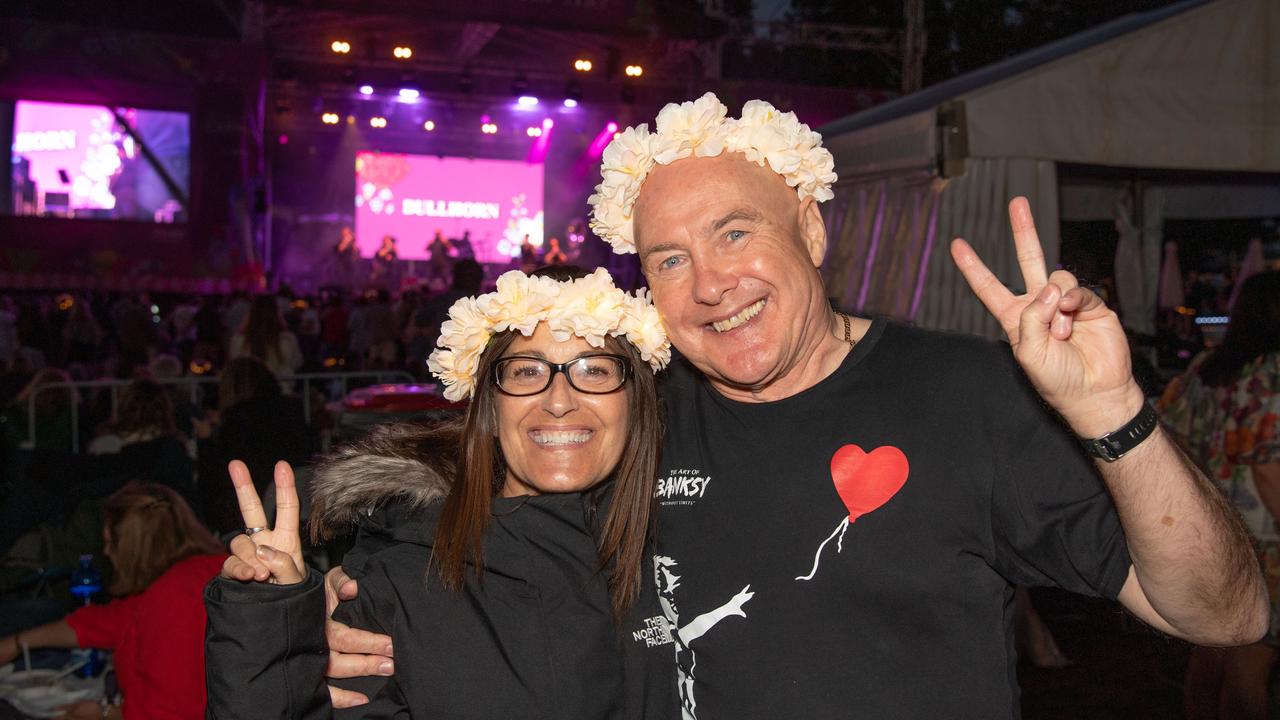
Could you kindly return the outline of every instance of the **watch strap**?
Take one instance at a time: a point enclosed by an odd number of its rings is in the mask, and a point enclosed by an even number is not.
[[[1126,424],[1120,428],[1099,438],[1093,439],[1081,439],[1084,449],[1092,456],[1110,462],[1118,460],[1149,437],[1158,425],[1156,410],[1148,402],[1144,402],[1138,413]]]

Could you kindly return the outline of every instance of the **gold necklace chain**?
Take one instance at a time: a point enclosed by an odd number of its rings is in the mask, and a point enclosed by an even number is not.
[[[851,320],[849,316],[842,313],[836,313],[843,319],[843,325],[844,341],[852,348],[856,345],[856,341],[852,338],[851,324]]]

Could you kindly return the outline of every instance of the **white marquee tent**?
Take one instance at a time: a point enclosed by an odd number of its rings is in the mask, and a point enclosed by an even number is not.
[[[825,207],[830,243],[823,271],[831,293],[842,307],[866,313],[883,313],[925,326],[998,336],[1000,330],[973,296],[949,257],[949,239],[964,236],[1010,287],[1021,287],[1006,212],[1007,201],[1017,194],[1029,197],[1050,266],[1057,261],[1061,220],[1114,220],[1120,233],[1116,259],[1117,285],[1127,326],[1150,332],[1156,306],[1163,219],[1280,216],[1280,89],[1280,0],[1187,0],[1161,9],[1129,16],[818,128],[836,159],[837,197]]]

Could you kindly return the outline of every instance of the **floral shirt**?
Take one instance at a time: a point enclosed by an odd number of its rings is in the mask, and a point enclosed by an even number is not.
[[[1246,365],[1234,383],[1218,387],[1206,386],[1198,372],[1210,353],[1204,353],[1195,359],[1189,369],[1166,388],[1159,405],[1161,420],[1165,427],[1178,438],[1194,460],[1230,499],[1242,515],[1249,529],[1256,538],[1273,600],[1280,597],[1280,527],[1260,499],[1253,478],[1253,466],[1280,461],[1280,437],[1277,433],[1277,419],[1280,414],[1280,352],[1263,355]],[[1273,612],[1272,633],[1280,629]]]

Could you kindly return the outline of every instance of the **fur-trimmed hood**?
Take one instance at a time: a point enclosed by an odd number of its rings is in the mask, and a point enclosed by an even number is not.
[[[312,538],[318,542],[346,533],[374,510],[390,504],[401,504],[411,511],[419,511],[448,494],[455,473],[459,431],[456,425],[394,423],[376,426],[362,439],[344,444],[314,465],[311,489],[312,507],[309,522]]]

